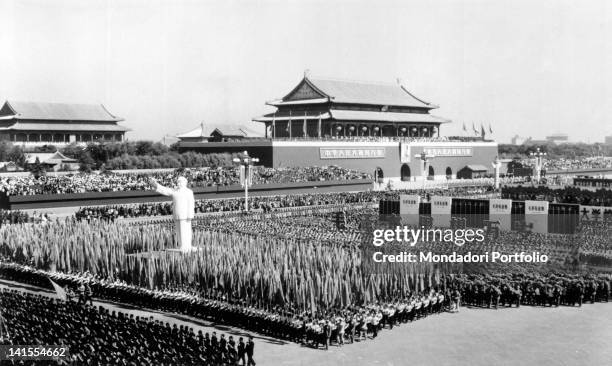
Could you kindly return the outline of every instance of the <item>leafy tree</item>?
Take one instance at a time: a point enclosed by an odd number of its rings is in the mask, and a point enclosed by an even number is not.
[[[87,151],[82,154],[81,155],[79,161],[80,165],[80,169],[79,169],[81,172],[90,173],[93,169],[95,166],[95,162],[88,151]]]
[[[72,143],[68,145],[61,149],[62,154],[66,156],[74,159],[79,160],[81,155],[85,150],[86,149],[82,146],[78,145],[76,143]]]
[[[9,141],[3,140],[1,141],[0,142],[0,161],[5,161],[10,160],[9,155],[13,147],[12,143]]]
[[[40,161],[38,157],[37,156],[34,163],[30,165],[29,170],[32,175],[36,178],[38,178],[45,175],[46,174],[46,170],[44,166]]]
[[[58,149],[53,145],[44,145],[42,146],[38,146],[34,147],[33,152],[38,153],[53,153],[57,151]]]
[[[26,159],[23,150],[18,146],[13,146],[8,154],[8,160],[13,162],[17,165],[24,168]]]

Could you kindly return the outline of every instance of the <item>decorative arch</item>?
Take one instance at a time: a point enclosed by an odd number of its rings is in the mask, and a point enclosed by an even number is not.
[[[401,180],[404,181],[410,181],[411,177],[411,172],[410,168],[408,164],[403,164],[401,167]]]
[[[433,167],[433,166],[430,165],[428,171],[428,179],[433,180],[435,176],[435,171]]]
[[[452,175],[453,173],[451,168],[449,167],[447,167],[446,170],[446,178],[448,179],[452,179]]]

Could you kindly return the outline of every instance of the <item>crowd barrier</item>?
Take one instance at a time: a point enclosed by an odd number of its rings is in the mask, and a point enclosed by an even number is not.
[[[69,194],[32,195],[10,196],[0,194],[0,208],[12,210],[35,209],[59,207],[89,206],[171,201],[171,198],[160,195],[154,191],[144,191],[93,192]],[[317,181],[254,185],[248,189],[251,195],[306,193],[310,190],[322,192],[366,191],[372,189],[373,181],[368,179]],[[206,199],[240,197],[245,190],[239,185],[229,186],[199,187],[192,188],[196,199]]]
[[[508,199],[478,199],[437,196],[432,196],[430,202],[422,202],[419,195],[403,195],[397,200],[380,200],[379,205],[379,214],[384,217],[398,220],[407,225],[428,227],[481,228],[546,233],[568,234],[575,233],[581,218],[580,213],[581,206],[577,204],[551,203],[547,201],[515,201]]]
[[[477,178],[475,179],[455,179],[433,180],[426,180],[424,184],[422,180],[416,181],[404,181],[393,179],[386,179],[381,183],[374,183],[375,190],[385,190],[389,189],[394,190],[417,190],[425,188],[426,189],[446,189],[458,187],[469,187],[494,186],[494,178]],[[499,182],[500,186],[510,184],[517,184],[524,183],[524,178],[520,177],[513,177],[511,178],[500,178]]]
[[[259,220],[272,219],[282,217],[309,216],[327,214],[337,212],[348,206],[353,210],[365,208],[375,208],[379,205],[376,203],[364,203],[360,204],[335,204],[327,205],[305,206],[276,208],[268,212],[264,212],[260,209],[251,211],[247,214],[239,211],[227,211],[200,213],[196,214],[193,221],[196,223],[203,220],[208,220],[212,218],[223,218],[224,221],[230,221],[239,219],[243,219],[247,215],[250,219]],[[169,223],[173,221],[172,215],[167,215],[163,216],[151,216],[127,218],[119,217],[118,220],[132,224],[162,224]]]

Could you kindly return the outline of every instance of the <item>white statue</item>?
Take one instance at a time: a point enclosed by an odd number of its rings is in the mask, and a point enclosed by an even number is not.
[[[150,179],[151,185],[155,187],[156,192],[166,196],[172,197],[173,203],[173,217],[175,224],[175,228],[179,245],[182,252],[187,252],[192,250],[192,227],[191,222],[194,217],[194,195],[192,190],[187,187],[187,179],[180,176],[177,180],[177,189],[168,188],[158,184],[156,180],[152,178]]]

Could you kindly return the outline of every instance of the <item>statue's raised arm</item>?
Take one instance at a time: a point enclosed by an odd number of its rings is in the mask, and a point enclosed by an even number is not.
[[[175,192],[173,189],[163,186],[157,182],[154,178],[149,178],[149,182],[156,192],[165,196],[173,196],[174,192]]]

